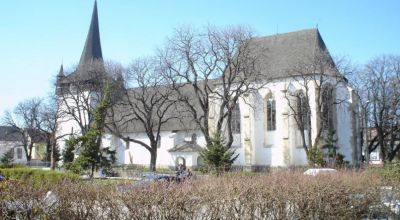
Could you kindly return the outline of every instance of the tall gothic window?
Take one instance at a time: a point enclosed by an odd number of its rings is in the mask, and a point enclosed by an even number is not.
[[[296,104],[297,102],[296,111],[296,115],[299,129],[303,128],[305,130],[309,130],[310,128],[311,121],[310,120],[310,113],[309,104],[307,98],[304,94],[303,92],[298,92],[296,96]]]
[[[270,93],[269,96],[268,94],[264,100],[264,103],[265,107],[264,112],[266,120],[266,129],[267,131],[271,131],[276,130],[276,102],[274,98]]]
[[[237,103],[234,108],[233,107],[231,122],[231,129],[233,134],[239,134],[240,132],[240,111],[239,106]]]
[[[334,107],[335,109],[334,100],[334,93],[333,88],[329,85],[322,87],[322,92],[321,96],[322,100],[322,113],[321,118],[322,128],[326,130],[332,129],[334,128],[333,121]]]

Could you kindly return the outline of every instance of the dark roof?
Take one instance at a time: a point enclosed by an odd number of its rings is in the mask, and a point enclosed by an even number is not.
[[[309,60],[317,55],[329,63],[333,63],[332,59],[317,29],[309,29],[300,31],[274,35],[270,36],[254,38],[250,41],[249,48],[255,55],[257,60],[257,68],[260,68],[260,73],[268,80],[294,76],[293,69],[299,64],[306,64],[313,61]],[[169,117],[179,113],[179,119],[174,119],[162,126],[161,130],[194,130],[199,128],[192,118],[190,113],[186,112],[184,104],[177,104],[173,111],[169,112]],[[181,93],[189,99],[201,115],[202,110],[194,93],[193,89],[189,84],[180,88]],[[120,132],[143,132],[144,129],[141,123],[131,121],[120,128]],[[120,107],[115,109],[117,120],[128,122],[129,118],[125,116],[129,114],[129,108]],[[212,80],[209,84],[218,84],[218,80]],[[335,70],[326,73],[329,74],[336,74]],[[131,92],[133,94],[134,88]]]
[[[257,67],[262,75],[268,79],[275,79],[293,76],[293,69],[299,64],[306,64],[312,62],[312,59],[318,56],[329,63],[333,64],[333,61],[319,33],[318,29],[308,29],[299,31],[263,37],[259,37],[251,39],[249,45],[251,51],[257,58]],[[185,107],[181,105],[176,105],[174,109],[168,113],[173,116],[177,114],[179,119],[175,119],[171,120],[163,126],[161,130],[193,130],[198,128],[195,122],[190,116],[190,114],[184,111]],[[116,120],[120,122],[128,122],[120,124],[120,132],[143,132],[144,128],[141,124],[133,121],[129,122],[129,108],[125,105],[120,105],[114,108]],[[77,70],[65,78],[70,78],[77,77],[85,79],[89,77],[90,72],[81,67],[82,60],[85,60],[84,56],[89,47],[86,45],[95,43],[90,37],[91,33],[96,32],[92,26],[97,26],[97,35],[98,33],[97,8],[95,3],[95,8],[93,14],[92,22],[87,41],[82,56],[80,65]],[[191,86],[183,86],[182,93],[186,95],[188,99],[193,101],[198,111],[202,111],[198,103]],[[336,75],[335,69],[331,69],[327,74]],[[98,36],[98,47],[101,53],[100,39]],[[133,93],[136,89],[132,89],[129,93]],[[102,60],[99,65],[103,65]],[[217,80],[212,82],[217,84]]]
[[[249,48],[255,54],[257,61],[257,66],[259,69],[260,73],[268,79],[274,79],[293,76],[293,70],[297,65],[306,64],[310,64],[315,57],[320,57],[329,63],[333,64],[333,61],[318,30],[319,29],[308,29],[299,31],[254,38],[250,41]],[[337,71],[333,70],[326,74],[336,75]]]
[[[58,75],[58,77],[64,77],[65,75],[64,76],[63,64],[61,64],[60,69]]]
[[[118,126],[119,131],[123,133],[138,132],[144,132],[145,130],[142,123],[135,120],[133,120],[133,116],[131,108],[128,103],[127,97],[123,96],[123,97],[113,108],[114,114],[112,119],[110,113],[106,121],[116,121]],[[199,129],[197,125],[186,108],[187,108],[183,103],[177,102],[171,107],[164,118],[165,119],[170,118],[170,120],[161,126],[161,131],[184,130],[194,130]],[[191,86],[184,86],[179,89],[183,95],[187,96],[189,100],[193,101],[192,105],[193,104],[196,108],[198,112],[201,112],[201,109],[199,105],[196,101],[197,100],[194,95],[194,92]],[[133,88],[128,91],[128,93],[131,102],[135,101],[135,94],[143,92],[137,88]],[[159,86],[156,88],[160,93],[164,94],[172,92],[171,89],[165,86]],[[149,88],[146,89],[150,94],[155,92],[151,90],[155,88]],[[170,99],[174,99],[173,95],[177,94],[171,94]],[[157,118],[155,115],[153,118]],[[155,112],[152,113],[156,114]]]
[[[196,143],[191,141],[184,141],[183,143],[175,146],[169,150],[167,151],[172,152],[199,152],[203,150],[203,148]]]
[[[20,133],[14,128],[10,126],[0,126],[0,141],[22,141],[23,139],[22,134]]]
[[[80,59],[79,66],[80,67],[82,67],[90,64],[94,61],[97,60],[101,60],[103,59],[100,39],[99,24],[98,17],[97,5],[97,1],[95,1],[92,16],[89,30],[84,48]]]
[[[84,48],[82,52],[79,64],[76,70],[70,74],[65,77],[63,77],[60,75],[58,83],[66,83],[80,81],[85,81],[90,80],[96,77],[99,72],[104,72],[104,66],[101,46],[99,26],[97,5],[97,1],[95,1],[92,16],[90,25]]]

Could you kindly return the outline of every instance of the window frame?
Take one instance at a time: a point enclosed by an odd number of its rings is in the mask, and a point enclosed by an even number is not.
[[[270,93],[264,98],[265,110],[264,115],[265,113],[266,121],[266,125],[265,123],[266,129],[264,129],[268,132],[274,131],[277,129],[276,122],[276,101],[273,95]]]

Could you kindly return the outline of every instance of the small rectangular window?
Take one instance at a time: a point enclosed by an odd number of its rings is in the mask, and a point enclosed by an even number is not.
[[[21,148],[17,148],[17,159],[22,159],[22,149]]]

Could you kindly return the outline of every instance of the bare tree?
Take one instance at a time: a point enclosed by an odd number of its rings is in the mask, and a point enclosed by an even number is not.
[[[247,28],[241,27],[231,27],[220,29],[212,27],[208,27],[205,31],[198,31],[188,28],[182,28],[177,30],[167,46],[161,53],[161,61],[164,68],[164,73],[170,80],[170,82],[179,96],[179,100],[184,104],[188,113],[204,135],[207,144],[211,144],[211,131],[215,129],[209,124],[210,116],[210,105],[216,106],[215,133],[226,134],[226,146],[231,147],[233,140],[231,127],[232,113],[240,98],[247,94],[251,93],[259,88],[260,84],[254,83],[257,79],[259,75],[256,66],[257,56],[252,52],[251,43],[252,33]],[[223,125],[227,125],[225,131],[223,131]]]
[[[55,141],[59,140],[69,135],[76,135],[80,136],[85,134],[90,128],[98,103],[104,98],[105,92],[105,86],[108,85],[111,89],[111,101],[109,105],[109,109],[118,99],[122,81],[121,65],[111,61],[104,63],[103,60],[95,60],[89,65],[81,65],[72,73],[64,75],[62,68],[57,78],[56,88],[57,102],[57,114],[52,116],[56,117],[57,123],[53,129],[56,129]],[[62,123],[72,122],[77,126],[73,126],[70,131],[61,131]]]
[[[400,148],[400,57],[393,55],[383,55],[373,59],[367,63],[364,70],[362,72],[364,78],[360,81],[365,89],[364,99],[368,101],[368,111],[369,113],[367,117],[371,126],[376,130],[376,136],[371,138],[368,148],[370,152],[374,150],[379,146],[381,159],[390,161],[393,160]]]
[[[150,171],[156,171],[157,149],[161,140],[160,131],[171,121],[175,120],[175,123],[179,123],[177,109],[178,111],[177,101],[175,93],[162,76],[158,63],[153,58],[136,59],[127,69],[126,80],[126,86],[122,91],[123,98],[110,109],[109,114],[109,121],[106,126],[112,133],[127,142],[132,142],[141,145],[149,151],[151,156],[150,163]],[[127,132],[131,129],[145,133],[149,141],[147,142],[128,135]]]
[[[57,158],[59,151],[58,140],[59,140],[70,134],[60,134],[59,129],[59,123],[57,123],[61,118],[61,114],[58,108],[59,106],[57,103],[57,97],[51,95],[42,106],[39,116],[41,122],[39,128],[43,135],[46,141],[47,147],[47,160],[50,160],[50,167],[54,170],[56,166]]]
[[[285,93],[285,97],[287,101],[291,114],[294,119],[301,136],[302,146],[308,156],[309,150],[314,146],[319,146],[323,140],[326,131],[335,129],[334,122],[335,106],[345,101],[336,97],[335,92],[337,88],[346,85],[344,75],[339,72],[333,60],[325,49],[325,47],[320,48],[316,48],[312,56],[307,57],[303,57],[302,61],[297,63],[289,70],[290,82],[298,86],[298,88],[288,88]],[[315,118],[318,124],[313,127],[311,123],[311,118]]]
[[[104,97],[104,89],[105,83],[113,80],[112,73],[108,73],[107,69],[102,60],[96,60],[91,65],[81,66],[71,73],[66,75],[59,75],[57,81],[57,92],[59,109],[58,114],[60,115],[59,122],[74,121],[80,129],[79,131],[74,131],[75,134],[84,134],[89,128],[91,122],[92,122],[94,113],[98,102]]]
[[[10,111],[6,111],[3,121],[4,125],[11,126],[22,138],[22,143],[25,153],[28,162],[32,159],[32,150],[35,144],[40,142],[43,140],[43,136],[39,129],[41,125],[40,114],[42,100],[38,98],[32,98],[34,99],[29,99],[18,104],[12,114]]]

